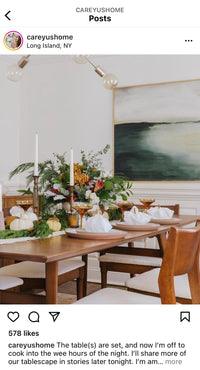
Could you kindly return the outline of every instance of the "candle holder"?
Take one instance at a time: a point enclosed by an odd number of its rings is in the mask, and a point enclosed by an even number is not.
[[[68,226],[71,228],[78,228],[79,226],[79,215],[76,213],[69,213],[68,216]]]
[[[38,217],[39,215],[39,201],[38,186],[38,182],[39,176],[35,175],[32,177],[34,178],[34,182],[33,197],[33,204],[34,212]]]
[[[69,185],[70,199],[70,213],[68,215],[68,224],[70,228],[78,228],[79,226],[79,219],[77,213],[74,213],[73,208],[73,191],[74,187],[73,185]]]
[[[73,190],[74,186],[72,185],[71,184],[69,188],[70,194],[70,211],[72,214],[73,204]]]

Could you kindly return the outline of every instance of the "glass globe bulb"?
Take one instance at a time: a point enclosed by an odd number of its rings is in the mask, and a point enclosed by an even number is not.
[[[75,55],[72,57],[74,61],[75,62],[79,64],[84,64],[88,62],[89,55]]]
[[[11,81],[16,82],[20,80],[22,78],[23,74],[22,69],[16,65],[12,65],[8,67],[6,77]]]
[[[116,87],[118,83],[117,77],[113,74],[105,74],[103,77],[103,84],[104,88],[108,89],[112,89]]]

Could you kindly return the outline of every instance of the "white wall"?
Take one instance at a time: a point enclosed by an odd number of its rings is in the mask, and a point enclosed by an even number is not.
[[[40,141],[40,159],[44,160],[54,152],[62,153],[73,146],[77,160],[79,160],[80,148],[99,150],[108,143],[112,145],[112,92],[102,88],[102,81],[93,71],[89,64],[81,65],[76,64],[70,56],[55,57],[51,56],[45,56],[41,57],[33,56],[22,81],[20,137],[20,161],[32,160],[33,135],[35,131],[39,131]],[[94,56],[93,60],[108,72],[112,71],[118,76],[119,86],[158,82],[199,78],[200,74],[199,68],[200,56]],[[106,167],[112,168],[112,149],[106,163]]]
[[[21,111],[21,104],[20,93],[21,83],[14,84],[6,78],[6,74],[7,68],[9,64],[13,64],[16,60],[16,58],[0,57],[0,95],[1,99],[0,110],[0,183],[6,184],[8,177],[8,172],[18,165],[20,160],[19,155],[19,148],[20,144],[19,137],[20,115]]]
[[[80,149],[84,149],[89,150],[93,149],[97,150],[101,148],[112,141],[112,92],[103,89],[101,85],[101,80],[91,69],[89,65],[81,65],[75,64],[71,57],[57,57],[54,62],[54,57],[42,57],[40,64],[35,57],[31,61],[31,73],[27,74],[23,80],[22,99],[23,103],[21,121],[21,144],[20,157],[21,161],[32,160],[33,152],[32,148],[34,132],[38,130],[40,145],[39,143],[40,151],[39,156],[41,160],[47,159],[53,152],[62,153],[69,150],[71,146],[74,148],[75,156],[75,160],[79,161],[80,153]],[[111,164],[111,151],[109,160]],[[26,136],[26,142],[22,139]]]
[[[1,72],[0,76],[2,105],[0,109],[1,134],[2,138],[1,155],[4,159],[1,168],[0,181],[6,182],[7,173],[19,163],[33,160],[34,152],[34,134],[37,130],[39,134],[39,156],[41,161],[48,158],[53,152],[63,153],[65,151],[69,152],[69,148],[73,146],[75,153],[75,158],[78,162],[80,155],[80,149],[91,150],[99,150],[108,143],[112,146],[112,92],[103,88],[101,80],[89,64],[81,65],[76,64],[70,56],[32,56],[28,65],[24,70],[23,79],[17,83],[12,83],[5,78],[5,70],[7,65],[17,61],[17,57],[2,56],[0,60]],[[200,56],[108,56],[97,55],[90,58],[108,72],[113,72],[118,76],[119,86],[199,78],[200,74],[199,68],[200,62]],[[104,166],[107,170],[112,168],[112,149],[104,160]],[[9,150],[7,145],[9,140]]]

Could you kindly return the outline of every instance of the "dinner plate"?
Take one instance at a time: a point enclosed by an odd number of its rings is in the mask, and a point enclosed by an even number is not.
[[[113,239],[117,239],[125,237],[128,234],[124,231],[116,230],[112,230],[109,232],[87,232],[84,230],[76,229],[78,230],[66,230],[66,234],[71,237],[80,239],[95,240],[100,240],[105,239],[103,240]]]
[[[164,219],[151,219],[152,222],[158,223],[162,225],[165,225],[176,224],[180,222],[180,218],[176,218],[172,217],[174,218]]]
[[[145,231],[152,230],[156,230],[161,226],[157,223],[149,223],[141,225],[141,224],[136,225],[132,225],[126,224],[123,222],[119,223],[116,223],[115,228],[118,229],[129,231]]]

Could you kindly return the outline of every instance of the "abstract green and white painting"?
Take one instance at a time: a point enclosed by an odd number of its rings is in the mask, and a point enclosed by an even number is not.
[[[114,89],[114,168],[115,174],[121,174],[125,176],[130,180],[145,181],[189,181],[200,180],[200,80],[185,81],[150,85],[134,86]]]

